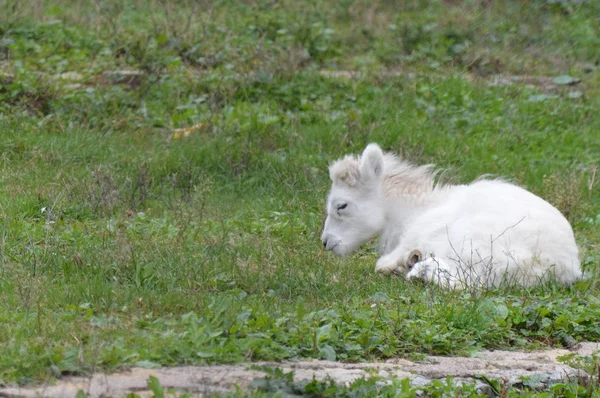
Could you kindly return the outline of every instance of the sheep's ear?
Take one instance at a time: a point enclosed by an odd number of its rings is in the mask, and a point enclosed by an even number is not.
[[[414,265],[418,262],[422,261],[422,253],[418,250],[414,249],[409,255],[407,263],[407,267],[409,270],[413,268]]]
[[[360,173],[363,179],[374,180],[379,180],[383,174],[384,158],[383,152],[380,147],[376,144],[369,144],[365,149],[361,157],[360,164]]]

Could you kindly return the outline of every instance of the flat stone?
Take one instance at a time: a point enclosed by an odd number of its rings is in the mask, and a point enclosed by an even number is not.
[[[0,388],[0,397],[33,397],[64,398],[75,397],[78,391],[83,391],[90,397],[122,397],[133,392],[143,397],[153,396],[147,385],[150,376],[156,377],[163,388],[190,393],[192,397],[202,397],[213,393],[233,391],[237,388],[250,389],[253,381],[268,376],[265,372],[251,368],[252,366],[278,368],[287,373],[293,371],[295,381],[331,378],[335,383],[346,386],[363,377],[380,376],[384,380],[392,378],[409,379],[414,386],[423,386],[436,379],[443,380],[450,375],[456,383],[475,383],[482,393],[491,393],[490,387],[479,380],[481,374],[490,379],[501,379],[511,385],[521,385],[526,377],[535,381],[535,386],[541,388],[567,379],[590,377],[586,373],[560,362],[559,357],[575,353],[586,357],[600,351],[600,343],[580,343],[570,350],[560,349],[532,352],[502,351],[481,351],[470,357],[452,357],[430,356],[418,361],[403,359],[391,359],[384,362],[358,363],[346,363],[320,360],[271,362],[259,362],[235,365],[189,366],[150,369],[136,368],[113,374],[96,373],[88,377],[64,377],[52,383],[36,386],[20,386]]]

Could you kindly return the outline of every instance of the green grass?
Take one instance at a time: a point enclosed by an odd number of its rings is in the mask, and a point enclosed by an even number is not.
[[[36,382],[64,374],[81,374],[130,366],[216,363],[266,359],[321,358],[357,361],[426,354],[462,354],[485,348],[534,348],[600,338],[598,267],[600,260],[600,9],[596,2],[514,1],[414,1],[202,2],[115,1],[99,2],[3,1],[0,19],[0,348],[0,384]],[[526,291],[452,292],[373,274],[376,255],[373,244],[342,260],[323,252],[319,239],[328,184],[327,163],[343,155],[361,151],[369,141],[417,162],[433,163],[450,170],[443,178],[464,183],[486,172],[508,177],[555,204],[573,223],[585,270],[593,277],[572,287],[549,285]],[[491,86],[495,74],[552,77],[567,75],[583,79],[577,86],[544,83]],[[324,76],[321,71],[362,71],[353,79]],[[105,72],[127,69],[143,71],[142,76],[120,78]],[[197,126],[187,138],[173,129]]]

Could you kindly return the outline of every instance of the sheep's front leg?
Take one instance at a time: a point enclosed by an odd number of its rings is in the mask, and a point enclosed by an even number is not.
[[[376,264],[375,268],[375,272],[387,275],[394,272],[401,273],[402,271],[402,265],[403,261],[402,252],[398,247],[395,250],[379,258]]]
[[[405,273],[407,269],[411,269],[421,258],[421,252],[418,250],[414,250],[407,252],[405,248],[398,247],[395,250],[379,259],[376,264],[375,271],[384,274],[397,273],[401,274]]]

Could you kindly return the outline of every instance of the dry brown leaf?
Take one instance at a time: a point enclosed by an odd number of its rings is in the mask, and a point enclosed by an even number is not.
[[[182,128],[178,128],[173,130],[173,133],[171,139],[176,140],[176,139],[180,139],[182,137],[186,138],[196,131],[200,130],[204,127],[204,123],[199,123],[194,125]]]

